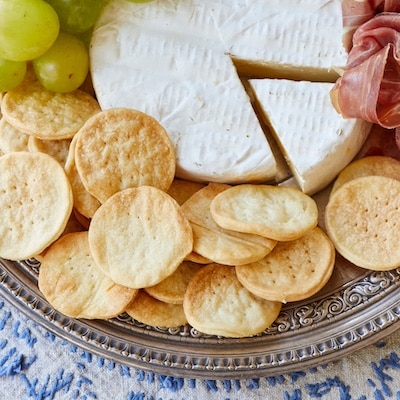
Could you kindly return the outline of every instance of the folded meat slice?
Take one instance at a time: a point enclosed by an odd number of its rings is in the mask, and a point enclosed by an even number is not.
[[[346,118],[357,117],[390,129],[400,127],[400,13],[390,12],[383,12],[375,16],[359,27],[353,35],[353,46],[349,54],[347,65],[343,74],[336,83],[331,93],[332,100],[337,110]]]
[[[349,51],[352,45],[352,36],[357,28],[372,18],[378,13],[383,12],[400,12],[400,2],[397,0],[342,0],[342,5],[343,23],[344,33],[343,40],[345,48]]]

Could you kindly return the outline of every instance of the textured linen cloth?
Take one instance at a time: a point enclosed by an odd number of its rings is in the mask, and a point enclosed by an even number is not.
[[[372,345],[357,351],[337,361],[289,374],[250,379],[230,380],[208,380],[173,377],[143,371],[114,362],[86,351],[52,334],[44,327],[31,320],[7,301],[0,292],[0,399],[21,400],[29,399],[42,400],[46,399],[115,400],[219,399],[224,400],[254,399],[291,400],[318,399],[361,400],[400,399],[400,331],[396,332]]]

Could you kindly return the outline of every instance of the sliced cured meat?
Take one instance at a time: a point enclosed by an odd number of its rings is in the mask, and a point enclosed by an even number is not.
[[[342,3],[343,23],[344,31],[343,41],[346,48],[349,51],[352,45],[352,36],[357,28],[372,18],[378,13],[383,12],[400,12],[400,2],[397,0],[343,0]]]
[[[346,49],[350,51],[352,44],[352,37],[356,29],[361,25],[370,19],[375,15],[375,11],[378,1],[374,1],[366,0],[362,1],[356,0],[342,0],[343,23],[344,31],[343,41]]]
[[[359,27],[353,35],[353,46],[349,54],[347,66],[341,78],[337,81],[331,94],[332,99],[338,111],[345,117],[358,117],[390,129],[400,126],[400,13],[383,12],[377,15]]]

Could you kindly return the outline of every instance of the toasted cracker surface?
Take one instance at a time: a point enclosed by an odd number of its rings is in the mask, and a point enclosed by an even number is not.
[[[152,117],[136,110],[121,108],[102,111],[91,118],[79,132],[75,149],[75,161],[78,172],[86,189],[102,203],[113,194],[123,189],[145,185],[153,186],[165,191],[168,190],[174,178],[176,162],[173,145],[165,129]]]
[[[237,275],[240,282],[253,293],[268,300],[280,301],[284,303],[294,301],[302,300],[315,294],[324,286],[332,275],[335,259],[335,250],[332,242],[320,228],[316,228],[294,241],[279,242],[275,248],[263,259],[257,262],[236,267]]]
[[[344,257],[357,266],[374,270],[389,270],[400,266],[400,181],[385,176],[366,176],[353,179],[336,190],[330,198],[325,211],[325,223],[327,232],[339,253]]]
[[[49,91],[43,88],[39,82],[31,82],[19,86],[6,94],[2,102],[2,109],[3,117],[12,125],[16,128],[30,135],[43,139],[61,139],[72,138],[76,132],[80,129],[87,119],[100,111],[100,107],[96,100],[88,94],[80,90],[67,93],[57,93]]]
[[[70,144],[68,154],[65,163],[64,168],[67,175],[70,181],[73,194],[74,202],[74,206],[78,213],[85,217],[90,219],[94,215],[95,211],[99,208],[101,204],[98,199],[91,195],[86,189],[83,184],[79,174],[76,168],[75,159],[75,149],[77,138],[76,134]]]
[[[206,184],[202,183],[189,181],[180,179],[174,179],[169,188],[167,192],[173,198],[181,205],[187,200],[196,192],[206,186]]]
[[[28,151],[29,149],[28,144],[29,140],[29,136],[23,132],[20,131],[7,122],[3,117],[0,121],[0,149],[4,154],[9,153],[15,151]]]
[[[164,302],[174,304],[182,304],[183,302],[184,293],[186,292],[187,286],[194,275],[203,266],[192,262],[185,260],[178,267],[175,272],[159,283],[153,286],[145,288],[144,290],[153,297]]]
[[[204,257],[193,251],[191,253],[186,256],[186,260],[199,264],[210,264],[214,261],[212,261]]]
[[[185,314],[189,323],[197,330],[204,333],[229,337],[242,337],[255,335],[263,331],[275,321],[279,314],[282,303],[265,300],[254,295],[238,281],[234,267],[217,264],[211,264],[200,269],[190,282],[184,297],[183,305]]]
[[[89,227],[89,240],[91,251],[96,262],[107,275],[116,282],[134,288],[142,288],[155,285],[173,273],[192,250],[193,242],[192,230],[189,222],[181,211],[178,204],[167,194],[159,189],[148,186],[142,186],[138,188],[126,189],[110,197],[95,213]]]
[[[256,234],[280,241],[293,240],[303,235],[315,227],[318,222],[318,210],[315,201],[309,196],[297,189],[286,187],[280,187],[269,185],[258,185],[242,184],[230,188],[217,195],[213,200],[210,207],[212,216],[219,226],[227,229]]]
[[[128,315],[140,322],[149,325],[170,328],[178,327],[187,323],[186,317],[184,313],[182,304],[173,304],[160,301],[151,296],[143,290],[140,290],[134,301],[125,309]]]
[[[100,319],[112,318],[123,312],[136,295],[138,291],[114,283],[96,265],[91,255],[86,231],[75,233],[69,233],[53,243],[42,258],[39,273],[39,289],[54,308],[68,316],[75,318]]]
[[[61,237],[70,233],[80,232],[85,231],[87,231],[87,227],[84,227],[81,223],[77,218],[75,214],[74,209],[73,211],[70,215],[69,219],[64,230],[57,240],[61,238]],[[43,257],[46,252],[48,248],[47,248],[39,254],[35,255],[34,258],[38,260],[40,262],[42,261]]]
[[[194,193],[182,206],[182,210],[191,223],[194,236],[193,251],[208,259],[218,263],[230,265],[237,265],[244,264],[261,259],[271,251],[276,244],[276,241],[262,236],[228,230],[217,225],[212,216],[210,210],[211,201],[219,194],[232,187],[228,185],[217,183],[212,183]]]
[[[54,158],[64,167],[68,156],[71,139],[53,140],[45,140],[37,138],[33,136],[29,136],[28,147],[29,151],[37,151],[42,152],[48,154]]]
[[[342,170],[334,182],[331,191],[332,194],[345,183],[355,178],[364,176],[373,175],[386,176],[391,178],[400,180],[400,161],[391,157],[385,156],[368,156],[353,161],[346,167]]]
[[[42,251],[58,238],[63,231],[67,223],[73,207],[72,190],[65,172],[58,162],[50,156],[43,153],[13,152],[0,157],[0,213],[1,217],[0,238],[0,257],[17,260],[30,258]]]

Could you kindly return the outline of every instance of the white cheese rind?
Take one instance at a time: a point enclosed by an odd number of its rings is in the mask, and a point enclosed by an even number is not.
[[[143,4],[136,4],[121,0],[115,0],[107,4],[93,32],[90,52],[92,77],[97,97],[102,108],[123,107],[136,108],[156,118],[167,130],[175,146],[177,161],[177,176],[186,179],[231,183],[272,181],[278,171],[274,157],[230,57],[248,61],[262,68],[267,65],[285,69],[299,69],[303,71],[325,71],[346,64],[346,54],[341,42],[341,0],[271,0],[267,1],[237,0],[158,0]]]
[[[261,109],[262,109],[273,133],[301,189],[308,194],[314,194],[329,184],[337,175],[355,156],[361,148],[367,137],[371,128],[371,124],[361,119],[345,119],[337,113],[331,103],[329,93],[333,84],[327,83],[269,79],[249,80]]]
[[[201,13],[191,17],[187,12],[190,8],[182,7],[181,13],[166,8],[172,5],[154,1],[154,14],[148,16],[144,6],[138,7],[125,1],[109,4],[94,33],[91,48],[91,58],[93,82],[100,105],[104,109],[115,107],[128,107],[138,109],[156,118],[168,131],[176,150],[178,177],[192,180],[237,183],[250,181],[259,182],[273,179],[276,173],[276,165],[270,147],[229,56],[225,55],[220,42],[212,40],[205,34],[200,35],[202,28]],[[188,19],[194,18],[188,29],[182,29],[182,14]],[[165,11],[159,19],[160,10]],[[134,13],[142,8],[143,13]],[[183,1],[172,4],[182,5]]]
[[[253,68],[263,71],[263,68],[270,77],[274,75],[287,75],[296,76],[296,70],[302,75],[303,79],[327,79],[335,76],[335,70],[343,68],[347,60],[347,53],[342,42],[343,29],[341,0],[279,0],[257,1],[252,0],[236,1],[214,1],[213,17],[226,50],[235,59],[244,60],[251,63]]]

